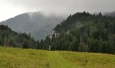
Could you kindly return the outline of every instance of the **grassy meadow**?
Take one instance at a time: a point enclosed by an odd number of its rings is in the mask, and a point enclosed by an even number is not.
[[[28,49],[14,48],[4,47],[0,47],[0,68],[115,68],[115,55],[107,54],[95,53],[79,52],[63,51],[50,51],[44,50]]]

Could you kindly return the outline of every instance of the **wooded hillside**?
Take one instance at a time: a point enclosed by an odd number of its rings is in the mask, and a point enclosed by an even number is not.
[[[102,16],[101,12],[97,15],[93,15],[89,13],[84,11],[85,12],[79,12],[73,15],[71,15],[64,21],[59,24],[54,28],[54,32],[52,36],[52,38],[51,40],[48,36],[44,42],[43,46],[42,47],[43,49],[48,46],[45,45],[51,45],[52,48],[50,49],[55,50],[69,50],[76,51],[93,52],[108,53],[112,53],[112,55],[115,51],[115,17],[107,16]]]

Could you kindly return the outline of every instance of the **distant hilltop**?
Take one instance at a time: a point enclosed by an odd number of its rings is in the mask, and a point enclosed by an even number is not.
[[[54,27],[65,19],[65,17],[60,15],[50,14],[52,15],[45,15],[44,13],[40,12],[27,12],[29,13],[24,13],[16,16],[0,23],[0,24],[7,25],[13,30],[17,32],[19,32],[23,33],[24,32],[29,34],[30,33],[32,37],[33,37],[37,40],[40,39],[38,40],[45,39],[46,36],[50,34],[50,33]]]

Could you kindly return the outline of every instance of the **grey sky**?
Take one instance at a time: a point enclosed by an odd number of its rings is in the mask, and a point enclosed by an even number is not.
[[[35,11],[42,11],[46,13],[51,13],[66,14],[73,14],[77,12],[87,11],[91,13],[98,12],[111,12],[115,10],[115,0],[0,0],[0,7],[1,11],[0,16],[0,21],[14,16],[21,13]],[[1,18],[4,17],[3,19]]]

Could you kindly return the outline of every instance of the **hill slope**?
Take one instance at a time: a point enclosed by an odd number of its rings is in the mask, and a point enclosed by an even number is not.
[[[115,67],[114,63],[115,65],[115,56],[113,55],[93,53],[88,53],[82,52],[84,53],[77,52],[61,51],[51,51],[39,50],[27,49],[11,48],[4,47],[0,47],[0,64],[1,68],[98,68],[96,67],[101,68],[113,68]]]
[[[12,29],[17,32],[21,32],[22,33],[26,32],[27,34],[30,33],[32,37],[33,36],[36,40],[39,39],[45,39],[46,36],[49,35],[53,28],[62,21],[63,21],[64,17],[53,15],[49,15],[47,16],[40,12],[30,12],[28,13],[24,13],[14,17],[15,18],[11,18],[5,21],[1,22],[1,24],[7,25]]]
[[[106,53],[110,53],[114,54],[115,52],[115,17],[102,16],[101,12],[97,15],[93,15],[89,13],[84,11],[85,12],[77,12],[76,14],[68,16],[68,18],[56,26],[53,30],[55,30],[51,33],[53,34],[48,38],[48,36],[44,42],[45,43],[43,47],[44,49],[45,47],[45,45],[51,45],[52,48],[50,49],[55,50],[66,50],[77,51],[82,52],[80,51],[87,52],[91,52]],[[50,40],[48,39],[51,38]]]

